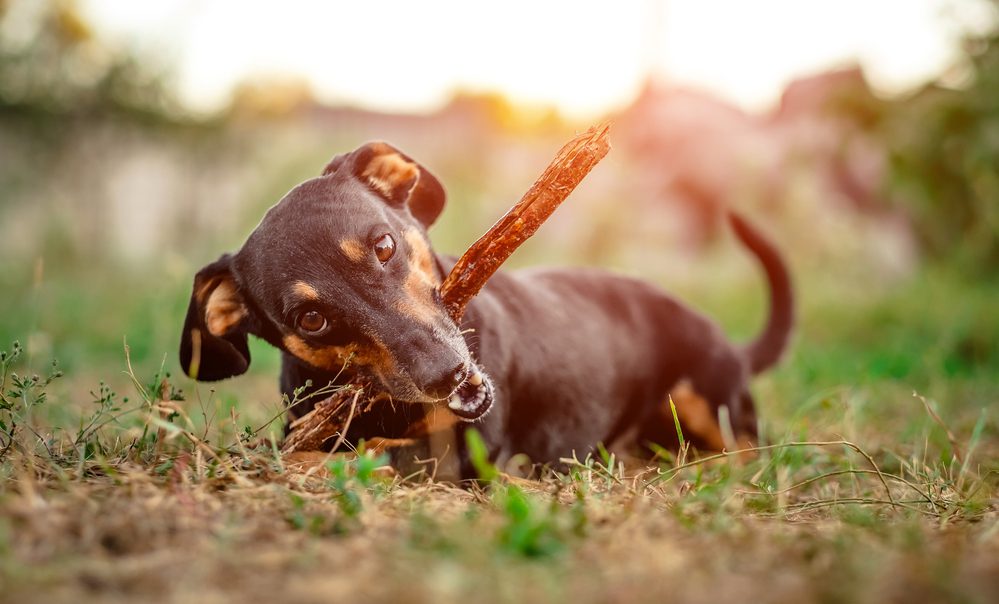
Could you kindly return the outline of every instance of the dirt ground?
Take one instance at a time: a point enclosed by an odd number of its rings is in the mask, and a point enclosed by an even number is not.
[[[0,501],[0,602],[263,602],[267,601],[502,602],[770,601],[775,602],[993,602],[999,600],[999,517],[994,500],[963,499],[956,506],[952,493],[928,491],[924,502],[900,480],[890,487],[899,504],[852,504],[826,495],[849,487],[876,493],[881,480],[863,473],[830,478],[774,498],[749,495],[741,479],[765,465],[697,465],[680,472],[630,474],[590,460],[568,474],[535,481],[504,479],[489,486],[464,488],[387,476],[354,459],[332,469],[283,467],[266,457],[232,458],[216,464],[197,454],[181,453],[152,466],[130,462],[59,469],[22,466]],[[834,461],[831,456],[811,458],[820,465]]]

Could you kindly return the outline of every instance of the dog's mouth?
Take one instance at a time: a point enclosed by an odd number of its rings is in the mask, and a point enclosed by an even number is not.
[[[479,367],[473,364],[468,377],[451,395],[448,400],[448,407],[456,416],[465,421],[475,421],[486,415],[491,408],[494,400],[494,392],[491,380],[483,373]]]

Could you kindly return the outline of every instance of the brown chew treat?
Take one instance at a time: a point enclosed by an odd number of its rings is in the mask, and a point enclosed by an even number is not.
[[[460,321],[466,306],[496,271],[523,242],[527,240],[567,197],[588,173],[609,151],[609,124],[605,123],[590,128],[564,145],[550,164],[522,199],[497,222],[461,256],[439,289],[447,311],[456,322]],[[281,448],[282,453],[320,450],[326,442],[335,437],[342,438],[354,417],[371,409],[377,401],[387,399],[387,395],[378,391],[366,380],[357,379],[318,404],[312,411],[293,422]],[[413,433],[406,436],[426,436]]]
[[[360,380],[344,387],[331,396],[317,403],[309,413],[293,421],[289,427],[289,431],[281,447],[282,454],[303,451],[319,451],[326,441],[335,436],[345,433],[353,417],[369,409],[377,397],[372,396],[368,397],[364,396],[370,385]]]
[[[512,208],[463,254],[452,269],[440,288],[442,298],[449,315],[459,323],[465,307],[495,272],[523,242],[527,240],[567,197],[588,173],[609,152],[608,133],[610,124],[604,123],[590,128],[564,145],[540,177],[516,205]]]

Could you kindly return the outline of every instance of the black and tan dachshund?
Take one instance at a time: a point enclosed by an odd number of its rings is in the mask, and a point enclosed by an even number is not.
[[[197,273],[181,340],[180,359],[183,369],[195,379],[212,381],[243,374],[250,362],[247,338],[251,333],[282,350],[281,390],[288,395],[310,383],[306,393],[357,370],[379,381],[395,402],[384,409],[362,415],[352,423],[346,441],[375,437],[402,438],[413,424],[433,416],[450,418],[462,458],[462,431],[473,425],[482,435],[495,461],[523,453],[537,463],[553,463],[570,454],[584,456],[600,443],[633,442],[675,446],[677,437],[667,401],[671,393],[687,437],[702,449],[718,449],[756,439],[758,421],[748,387],[749,378],[774,364],[786,346],[795,314],[788,273],[776,249],[739,216],[729,215],[736,235],[761,261],[770,285],[771,313],[762,334],[747,346],[732,346],[715,324],[648,283],[598,270],[575,268],[538,269],[496,273],[469,306],[460,326],[448,317],[437,290],[455,260],[434,254],[426,231],[444,209],[445,189],[425,168],[389,144],[375,142],[334,158],[318,177],[298,185],[269,211],[238,252],[224,255]],[[292,409],[292,417],[305,413],[311,401]]]

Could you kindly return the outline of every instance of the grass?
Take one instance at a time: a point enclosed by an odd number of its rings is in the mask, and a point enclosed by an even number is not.
[[[820,283],[804,290],[801,331],[793,354],[779,370],[756,381],[766,437],[749,460],[737,453],[709,456],[664,453],[650,466],[603,451],[532,480],[514,478],[488,463],[474,438],[468,445],[483,481],[463,487],[434,483],[424,476],[399,477],[380,468],[386,461],[369,453],[300,465],[279,457],[272,446],[280,400],[262,408],[232,391],[206,389],[169,375],[169,363],[146,351],[159,345],[145,340],[139,364],[124,363],[120,375],[98,360],[108,374],[83,391],[80,382],[91,377],[83,358],[74,359],[67,374],[18,347],[8,347],[0,359],[0,585],[0,602],[106,601],[329,600],[535,602],[557,601],[744,600],[836,602],[931,601],[987,602],[999,599],[999,438],[992,409],[999,392],[999,354],[994,350],[999,320],[990,311],[996,286],[963,281],[955,272],[938,267],[887,294],[853,301],[823,297]],[[751,331],[751,315],[721,310],[726,297],[690,292],[734,331]]]
[[[753,381],[765,435],[751,460],[740,454],[704,457],[687,448],[642,464],[603,450],[527,481],[513,477],[476,455],[480,484],[458,487],[380,470],[384,460],[371,454],[298,463],[275,454],[283,405],[276,388],[276,352],[251,339],[253,363],[247,376],[207,387],[175,374],[177,339],[194,272],[208,258],[235,245],[260,214],[255,204],[225,232],[192,235],[203,249],[161,254],[139,266],[62,250],[57,240],[40,246],[47,263],[0,255],[0,337],[0,570],[0,601],[326,601],[330,600],[532,602],[767,600],[776,602],[999,601],[999,432],[994,411],[999,394],[999,315],[993,311],[999,284],[968,279],[959,265],[928,265],[903,279],[888,280],[818,245],[791,256],[800,303],[800,322],[791,352],[779,368]],[[757,330],[763,306],[759,276],[743,252],[725,241],[720,259],[713,249],[695,259],[697,277],[685,280],[658,271],[680,257],[660,233],[634,232],[642,217],[622,214],[612,246],[588,246],[586,261],[643,268],[695,307],[716,318],[734,339],[745,339]],[[455,200],[433,237],[441,249],[460,250],[494,219],[473,171],[463,167],[448,179]],[[584,260],[573,246],[615,226],[563,214],[561,242],[556,226],[517,253],[516,264]],[[311,158],[286,164],[291,173],[263,183],[261,204],[322,163]],[[493,193],[494,203],[505,209],[505,195]],[[606,203],[617,212],[645,211]]]

